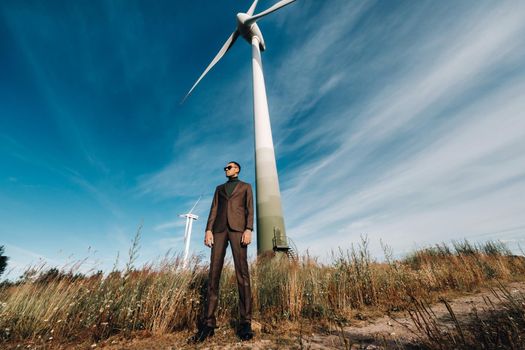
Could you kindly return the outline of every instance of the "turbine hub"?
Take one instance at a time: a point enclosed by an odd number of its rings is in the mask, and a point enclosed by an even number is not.
[[[242,36],[250,45],[252,41],[252,37],[256,36],[260,44],[259,45],[260,50],[263,51],[267,48],[266,47],[262,33],[257,24],[257,23],[246,24],[246,21],[252,17],[245,13],[239,13],[236,15],[237,23],[237,29],[241,36]]]
[[[245,13],[239,13],[236,15],[238,26],[241,25],[245,25],[246,20],[252,17]]]

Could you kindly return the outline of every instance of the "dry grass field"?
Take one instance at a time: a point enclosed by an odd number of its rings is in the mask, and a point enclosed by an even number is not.
[[[231,264],[224,267],[222,278],[218,318],[221,328],[214,340],[201,347],[288,348],[319,348],[302,340],[326,332],[339,337],[340,341],[334,348],[366,348],[345,332],[346,327],[362,321],[392,315],[392,319],[403,313],[412,320],[415,344],[384,344],[383,348],[461,349],[482,348],[525,348],[525,299],[522,293],[510,293],[507,287],[509,283],[525,280],[525,258],[511,254],[504,245],[494,241],[477,246],[466,241],[439,245],[416,251],[402,259],[393,259],[390,250],[385,246],[386,262],[376,262],[369,253],[365,237],[359,245],[351,249],[333,253],[331,264],[322,264],[308,254],[300,256],[297,261],[290,261],[286,256],[262,257],[251,263],[251,270],[255,327],[260,343],[239,344],[234,337],[235,322],[238,313],[235,275]],[[128,349],[139,339],[152,339],[141,348],[187,348],[186,339],[195,330],[201,310],[204,305],[207,279],[207,262],[194,258],[188,269],[183,269],[180,256],[167,256],[161,260],[136,269],[133,265],[137,254],[139,234],[137,234],[126,269],[122,271],[115,270],[105,276],[101,273],[88,275],[54,269],[37,271],[29,269],[24,278],[15,283],[3,283],[0,292],[0,348],[91,348],[102,347]],[[484,297],[486,308],[467,319],[458,320],[453,309],[446,299],[478,291],[483,288],[492,288],[493,297]],[[452,321],[452,326],[441,325],[430,305],[442,303]]]

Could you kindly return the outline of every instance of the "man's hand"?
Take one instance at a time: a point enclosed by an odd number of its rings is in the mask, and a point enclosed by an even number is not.
[[[205,238],[204,241],[205,245],[211,248],[212,247],[214,243],[213,234],[211,230],[207,230],[205,234]]]
[[[242,235],[241,240],[241,244],[245,245],[249,245],[251,242],[251,237],[252,231],[250,229],[246,229]]]

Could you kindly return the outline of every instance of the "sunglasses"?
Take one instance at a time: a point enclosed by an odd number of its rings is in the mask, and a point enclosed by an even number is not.
[[[224,166],[224,171],[227,171],[235,167],[230,165],[225,167]]]

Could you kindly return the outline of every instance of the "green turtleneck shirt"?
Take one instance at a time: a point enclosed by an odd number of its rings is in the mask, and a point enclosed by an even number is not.
[[[238,183],[239,181],[238,177],[234,177],[234,178],[227,179],[229,180],[225,183],[225,190],[228,197],[230,197],[233,192],[235,187]]]

